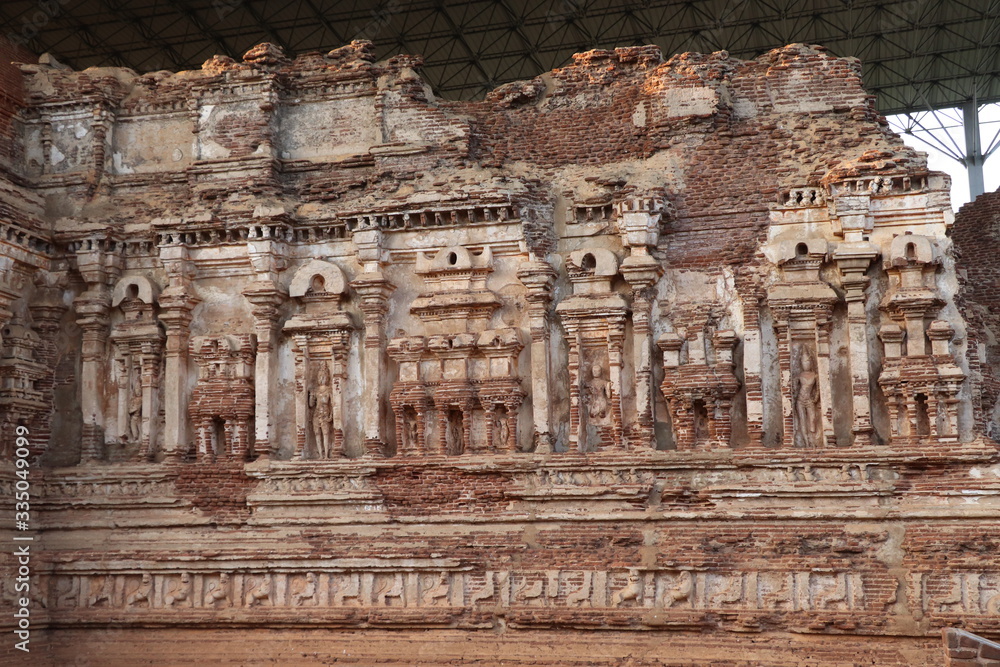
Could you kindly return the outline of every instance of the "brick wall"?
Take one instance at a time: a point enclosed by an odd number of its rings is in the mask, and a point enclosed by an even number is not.
[[[1000,667],[1000,644],[970,633],[954,628],[947,628],[943,632],[947,662],[947,667]]]
[[[1000,352],[1000,266],[997,260],[1000,250],[1000,191],[985,194],[960,208],[951,234],[958,258],[958,272],[961,286],[958,302],[969,325],[970,364],[979,364],[982,375],[981,393],[977,397],[977,427],[995,439],[1000,440]]]
[[[20,71],[11,63],[16,62],[36,62],[36,57],[22,47],[12,43],[5,38],[0,37],[0,165],[9,166],[18,158],[19,154],[15,139],[16,126],[13,121],[13,117],[24,100],[23,80]]]

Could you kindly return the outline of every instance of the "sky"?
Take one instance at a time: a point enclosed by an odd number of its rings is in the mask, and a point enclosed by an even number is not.
[[[903,116],[888,116],[891,127],[901,135],[906,144],[928,154],[928,165],[931,170],[947,172],[952,178],[952,205],[956,212],[961,205],[970,201],[968,178],[965,167],[950,155],[962,155],[964,151],[964,131],[961,125],[961,114],[959,109],[945,109],[933,114],[927,112],[909,117]],[[992,145],[1000,144],[1000,103],[983,105],[980,110],[980,140],[984,151]],[[985,192],[993,192],[1000,188],[1000,150],[996,150],[984,163]],[[908,127],[912,133],[902,132]]]

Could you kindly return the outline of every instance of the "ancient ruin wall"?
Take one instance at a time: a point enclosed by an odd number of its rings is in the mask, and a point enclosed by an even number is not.
[[[83,655],[106,664],[133,665],[136,653],[165,664],[309,660],[411,663],[504,657],[512,664],[662,663],[941,665],[941,628],[954,625],[995,637],[1000,604],[995,525],[1000,462],[986,427],[979,321],[959,292],[947,180],[892,134],[861,86],[859,63],[798,44],[743,62],[721,53],[663,58],[653,46],[589,52],[534,80],[502,86],[477,103],[435,100],[411,55],[376,63],[366,42],[291,60],[270,44],[181,73],[23,65],[25,104],[13,121],[19,142],[0,193],[1,439],[9,460],[18,427],[31,433],[33,522],[40,533],[31,591],[36,632],[55,665]],[[3,493],[12,498],[16,477],[9,467]],[[6,580],[2,603],[17,605]]]

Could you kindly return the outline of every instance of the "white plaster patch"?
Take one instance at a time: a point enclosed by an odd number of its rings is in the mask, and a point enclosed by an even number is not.
[[[124,164],[122,154],[116,151],[113,155],[113,163],[115,172],[121,174],[129,174],[134,173],[134,170],[128,166]]]
[[[66,157],[54,144],[51,148],[51,152],[50,159],[53,165],[61,163]]]
[[[668,117],[674,117],[694,115],[708,115],[715,112],[717,103],[717,95],[714,89],[702,87],[696,88],[671,89],[667,90],[662,100],[664,114]]]
[[[632,115],[632,122],[635,127],[645,127],[647,117],[646,110],[646,106],[644,102],[640,102]]]

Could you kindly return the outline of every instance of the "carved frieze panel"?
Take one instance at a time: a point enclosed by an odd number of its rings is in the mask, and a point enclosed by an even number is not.
[[[138,614],[154,614],[167,623],[176,610],[246,610],[261,608],[290,611],[338,608],[353,608],[369,610],[452,609],[457,611],[533,608],[592,610],[655,610],[692,615],[713,611],[764,613],[777,611],[815,615],[879,613],[895,602],[891,577],[884,582],[879,574],[838,570],[757,570],[715,571],[680,569],[630,569],[626,570],[576,569],[475,571],[446,569],[365,570],[312,568],[299,569],[193,570],[155,570],[119,572],[56,573],[46,580],[49,608],[59,613],[92,613],[103,610],[123,610]],[[908,589],[927,612],[951,612],[983,616],[996,615],[1000,591],[996,574],[966,573],[950,575],[913,575]]]

